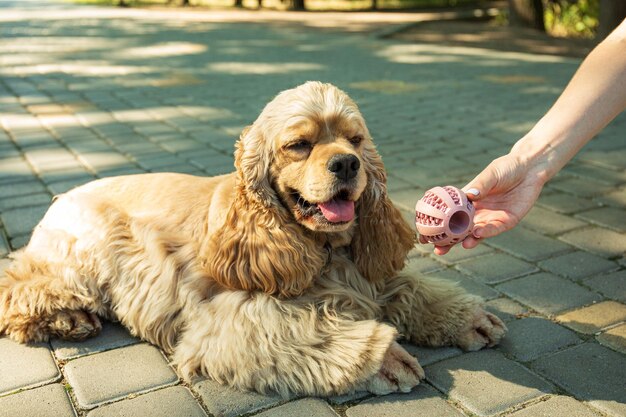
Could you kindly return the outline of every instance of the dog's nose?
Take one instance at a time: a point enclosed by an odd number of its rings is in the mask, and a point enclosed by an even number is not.
[[[338,179],[345,180],[349,180],[355,177],[360,167],[360,161],[355,155],[349,154],[337,154],[332,157],[329,161],[327,165],[328,170],[334,174]]]

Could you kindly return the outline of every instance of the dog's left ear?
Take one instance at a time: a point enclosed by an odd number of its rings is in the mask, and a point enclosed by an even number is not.
[[[235,290],[258,291],[290,298],[299,295],[308,288],[325,263],[328,256],[301,227],[293,221],[290,214],[280,201],[271,183],[270,170],[273,152],[258,121],[252,126],[243,130],[235,154],[235,165],[237,169],[237,180],[235,200],[227,215],[224,225],[211,236],[206,254],[205,270],[212,279],[224,287]]]
[[[407,254],[414,246],[416,242],[416,233],[403,218],[400,212],[393,204],[387,195],[386,184],[386,174],[382,160],[371,141],[364,146],[362,157],[368,178],[368,184],[357,205],[357,228],[351,244],[352,255],[355,263],[361,274],[371,282],[382,280],[395,276],[404,266]]]

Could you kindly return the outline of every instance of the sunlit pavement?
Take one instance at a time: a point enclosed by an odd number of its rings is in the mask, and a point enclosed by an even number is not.
[[[232,147],[242,128],[251,123],[267,101],[280,91],[311,79],[332,82],[349,93],[360,105],[388,169],[390,195],[410,220],[415,202],[430,185],[463,185],[494,158],[504,153],[546,111],[576,69],[579,61],[560,57],[398,42],[382,39],[377,35],[432,15],[146,10],[76,6],[66,2],[0,1],[0,254],[0,271],[8,266],[7,253],[24,245],[54,196],[95,178],[132,173],[172,171],[211,176],[233,170]],[[411,271],[453,280],[485,298],[490,309],[508,322],[509,336],[498,348],[465,355],[456,348],[430,350],[408,346],[425,368],[428,380],[409,394],[375,398],[362,393],[328,399],[297,399],[285,404],[277,397],[231,391],[208,380],[182,384],[158,349],[138,341],[117,325],[108,324],[100,336],[80,345],[61,341],[25,347],[0,338],[0,416],[214,415],[315,416],[456,416],[460,415],[569,416],[626,415],[626,259],[626,117],[620,116],[551,182],[522,226],[472,251],[455,250],[441,258],[428,254],[429,248],[416,248],[407,266]]]

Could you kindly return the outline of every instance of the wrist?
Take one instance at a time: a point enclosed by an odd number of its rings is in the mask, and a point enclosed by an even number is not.
[[[527,175],[533,175],[540,181],[542,185],[552,178],[561,169],[561,157],[557,149],[550,144],[550,141],[534,136],[529,133],[517,142],[511,149],[510,154],[520,165],[526,167]]]

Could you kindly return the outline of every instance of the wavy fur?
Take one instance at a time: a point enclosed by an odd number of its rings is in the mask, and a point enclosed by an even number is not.
[[[43,341],[56,336],[79,341],[100,331],[99,316],[119,321],[135,335],[170,352],[180,373],[186,378],[200,374],[241,389],[278,392],[285,397],[295,395],[333,395],[363,389],[380,394],[409,390],[424,376],[419,364],[394,341],[400,334],[416,342],[436,346],[454,343],[471,350],[496,343],[504,332],[503,324],[480,308],[480,300],[450,283],[398,275],[416,236],[387,197],[385,169],[357,107],[347,95],[331,85],[312,82],[284,92],[268,104],[254,124],[244,131],[236,147],[236,173],[210,178],[173,174],[150,174],[103,179],[85,185],[57,198],[35,230],[27,247],[12,255],[13,262],[0,282],[0,332],[20,342]],[[324,220],[320,212],[303,211],[302,200],[326,202],[347,195],[356,201],[356,219],[334,223]],[[351,155],[361,163],[352,180],[340,182],[327,165],[334,155]],[[294,140],[312,141],[309,147],[291,147]]]

